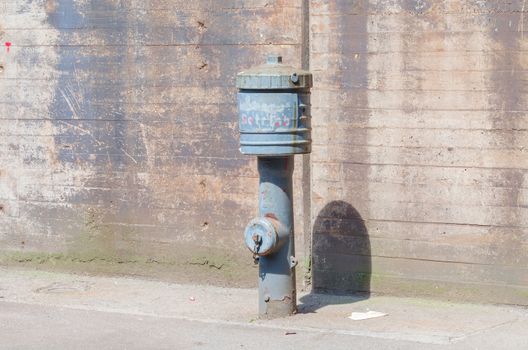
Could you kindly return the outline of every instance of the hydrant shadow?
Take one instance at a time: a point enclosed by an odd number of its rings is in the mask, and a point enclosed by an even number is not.
[[[311,313],[327,305],[336,304],[346,304],[369,298],[370,294],[371,268],[371,250],[368,232],[364,222],[358,211],[347,202],[338,200],[328,203],[319,213],[313,226],[312,247],[312,292],[300,298],[301,303],[298,308],[299,313]]]

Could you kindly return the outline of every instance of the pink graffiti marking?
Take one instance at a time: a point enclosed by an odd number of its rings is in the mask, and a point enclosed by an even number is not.
[[[5,42],[5,45],[7,49],[8,54],[9,53],[11,45],[11,42]]]

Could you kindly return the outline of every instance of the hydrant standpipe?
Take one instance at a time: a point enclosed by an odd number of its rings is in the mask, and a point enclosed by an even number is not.
[[[259,186],[259,216],[249,222],[244,232],[245,242],[259,265],[259,314],[261,318],[274,318],[290,315],[296,312],[295,267],[298,261],[295,257],[292,190],[292,176],[294,165],[294,155],[309,153],[311,149],[310,91],[313,82],[311,73],[282,64],[282,57],[271,54],[265,64],[237,74],[239,122],[241,153],[258,156]]]

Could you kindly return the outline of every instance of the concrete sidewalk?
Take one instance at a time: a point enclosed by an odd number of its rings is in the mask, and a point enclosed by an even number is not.
[[[236,349],[240,348],[253,349],[349,349],[353,348],[374,349],[528,349],[528,309],[514,307],[462,304],[418,299],[373,296],[367,299],[307,294],[299,297],[300,313],[293,317],[269,321],[256,320],[257,290],[219,288],[206,286],[182,285],[120,277],[96,277],[0,268],[0,349]],[[389,314],[384,317],[354,322],[347,317],[354,311],[379,311]]]

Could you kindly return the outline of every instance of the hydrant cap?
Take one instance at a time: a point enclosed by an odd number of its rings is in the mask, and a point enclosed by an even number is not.
[[[265,218],[255,218],[248,224],[244,232],[246,245],[252,252],[262,256],[272,252],[278,243],[278,236],[276,228],[271,221]]]
[[[262,89],[266,90],[271,89],[309,89],[312,85],[312,74],[306,70],[297,69],[293,67],[282,63],[282,56],[278,55],[268,55],[265,64],[251,68],[237,74],[236,83],[237,88],[242,89]]]

